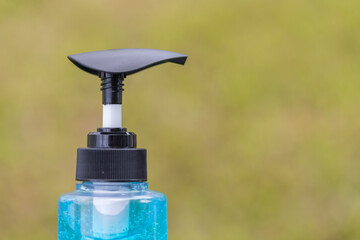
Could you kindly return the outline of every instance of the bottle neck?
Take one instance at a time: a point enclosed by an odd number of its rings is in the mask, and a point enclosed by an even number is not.
[[[89,192],[99,191],[110,192],[115,192],[113,191],[120,192],[137,191],[141,191],[148,190],[148,183],[146,182],[78,182],[76,185],[76,190],[80,191]]]

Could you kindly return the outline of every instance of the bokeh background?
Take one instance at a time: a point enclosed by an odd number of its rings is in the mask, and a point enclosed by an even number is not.
[[[99,80],[77,69],[66,59],[66,55],[96,50],[133,47],[163,49],[188,54],[190,58],[184,67],[172,64],[161,65],[126,79],[124,98],[124,126],[138,134],[138,146],[148,148],[150,188],[167,194],[169,202],[169,240],[195,239],[200,240],[356,240],[360,239],[360,25],[360,1],[282,0],[271,1],[245,0],[150,1],[112,0],[44,1],[0,0],[0,240],[34,240],[57,239],[57,196],[74,189],[76,148],[86,146],[86,134],[101,126],[101,100]]]

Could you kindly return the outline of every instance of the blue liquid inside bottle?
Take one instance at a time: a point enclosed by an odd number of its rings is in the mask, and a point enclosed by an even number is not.
[[[147,182],[82,182],[77,184],[76,191],[60,196],[58,204],[58,240],[163,240],[167,240],[167,213],[166,198],[164,194],[149,190]]]

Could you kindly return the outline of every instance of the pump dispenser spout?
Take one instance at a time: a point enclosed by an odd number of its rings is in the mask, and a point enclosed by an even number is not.
[[[146,164],[146,150],[136,148],[136,135],[122,127],[122,93],[124,90],[124,80],[127,76],[151,67],[168,62],[184,65],[188,56],[178,53],[160,50],[148,49],[115,49],[111,50],[107,50],[82,53],[68,56],[69,60],[81,69],[88,73],[96,75],[101,78],[101,85],[103,109],[103,126],[96,132],[89,133],[88,138],[88,148],[78,148],[77,171],[76,180],[82,181],[146,181],[147,177]]]
[[[85,71],[92,74],[97,75],[101,78],[103,109],[103,128],[122,128],[122,114],[121,110],[123,86],[124,86],[123,82],[126,76],[165,62],[170,62],[184,65],[188,56],[181,54],[167,51],[150,49],[116,49],[112,50],[96,51],[93,52],[83,53],[67,56],[76,66]]]

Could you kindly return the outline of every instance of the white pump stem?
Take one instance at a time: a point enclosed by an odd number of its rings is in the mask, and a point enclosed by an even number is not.
[[[122,105],[120,104],[105,104],[107,105],[103,105],[103,128],[122,128]]]

